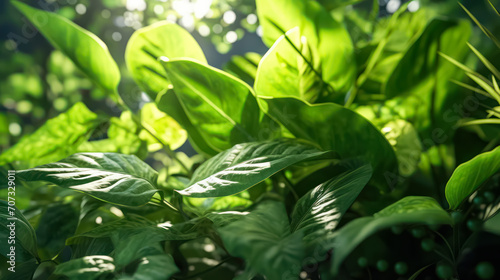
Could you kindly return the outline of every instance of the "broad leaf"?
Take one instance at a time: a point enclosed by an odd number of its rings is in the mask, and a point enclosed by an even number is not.
[[[455,209],[468,197],[479,188],[482,183],[500,170],[500,146],[491,151],[483,153],[464,163],[457,167],[453,173],[446,186],[445,193],[446,197],[451,209]]]
[[[318,186],[313,189],[297,201],[291,216],[291,228],[292,232],[301,231],[305,234],[303,240],[306,242],[313,242],[323,236],[329,231],[333,231],[337,226],[344,213],[348,210],[359,194],[370,179],[372,175],[372,169],[370,165],[363,165],[355,169],[345,172]]]
[[[29,181],[37,181],[41,180],[50,182],[64,188],[68,188],[82,192],[104,201],[114,204],[132,206],[139,206],[147,203],[158,190],[156,188],[157,172],[148,165],[133,155],[125,155],[110,153],[79,153],[57,162],[18,172],[19,178]]]
[[[59,275],[63,275],[71,279],[77,280],[100,279],[104,278],[115,271],[115,267],[113,263],[113,258],[108,256],[101,256],[97,255],[95,256],[88,256],[78,259],[71,260],[63,263],[57,266],[53,274]]]
[[[255,142],[235,145],[234,147],[223,152],[203,163],[194,173],[188,188],[178,191],[181,195],[193,197],[215,197],[231,195],[238,193],[251,187],[273,175],[279,171],[292,165],[304,161],[331,158],[332,154],[329,152],[321,151],[312,146],[293,141],[284,141],[277,141]]]
[[[63,17],[53,13],[33,8],[21,2],[12,1],[13,5],[20,11],[33,23],[52,45],[60,50],[74,62],[76,66],[95,82],[105,90],[110,93],[115,93],[120,79],[120,72],[116,63],[111,56],[105,43],[92,33],[75,24]]]
[[[408,196],[374,214],[374,217],[364,217],[353,220],[338,231],[334,233],[332,237],[334,241],[333,246],[334,247],[332,261],[332,273],[337,274],[340,266],[346,257],[364,240],[376,232],[386,229],[392,226],[401,225],[419,224],[430,225],[451,224],[451,219],[448,213],[431,197]]]
[[[370,122],[360,115],[342,106],[331,103],[311,105],[295,98],[267,98],[261,99],[267,103],[268,114],[286,127],[291,133],[297,137],[311,141],[320,145],[323,149],[336,151],[341,157],[346,158],[361,156],[366,157],[374,168],[375,178],[382,180],[384,172],[396,172],[397,164],[395,153],[388,141]]]
[[[283,204],[275,201],[266,201],[262,203],[253,211],[239,220],[219,229],[218,231],[227,250],[231,255],[243,258],[246,262],[248,267],[255,271],[264,275],[269,279],[283,279],[286,277],[293,277],[297,278],[301,268],[301,263],[304,257],[301,232],[291,233],[287,214]]]
[[[455,104],[462,103],[461,98],[464,98],[457,91],[457,87],[450,82],[451,78],[460,80],[463,75],[462,71],[437,53],[441,52],[459,61],[467,54],[468,48],[466,44],[471,32],[470,24],[466,21],[454,21],[439,19],[434,19],[427,26],[420,36],[409,48],[394,69],[385,86],[385,95],[389,98],[400,97],[400,107],[410,107],[415,111],[407,117],[421,134],[424,139],[430,138],[435,142],[441,142],[448,133],[459,117],[454,117],[450,108]]]
[[[183,28],[175,24],[164,21],[162,21],[138,30],[132,35],[127,45],[125,56],[127,66],[137,84],[154,100],[159,92],[165,89],[170,85],[164,69],[158,59],[159,57],[164,56],[170,59],[179,58],[192,58],[197,60],[202,63],[206,63],[206,59],[200,47],[193,37]]]
[[[9,206],[9,202],[0,199],[0,238],[4,241],[0,245],[0,254],[9,259],[11,252],[10,247],[15,246],[15,258],[17,262],[21,262],[29,260],[38,256],[37,249],[37,240],[35,232],[33,228],[21,212],[14,206]],[[15,232],[15,239],[9,238],[10,234],[13,229]]]
[[[168,280],[171,276],[179,271],[179,269],[176,265],[172,256],[164,254],[154,255],[145,257],[141,259],[136,270],[133,275],[133,280]]]
[[[14,146],[0,155],[0,165],[17,161],[21,163],[23,167],[31,167],[59,160],[74,153],[80,145],[89,138],[93,131],[100,122],[96,114],[92,112],[82,103],[77,103],[67,111],[54,118],[49,120],[40,128],[32,134],[24,137]]]
[[[252,90],[248,85],[236,78],[215,68],[201,64],[192,60],[166,60],[162,61],[170,80],[173,84],[175,93],[189,120],[203,138],[214,150],[222,151],[231,147],[235,144],[267,139],[272,136],[274,132],[273,123],[260,109]]]
[[[323,81],[332,87],[334,93],[327,99],[342,102],[345,94],[352,87],[356,73],[356,63],[351,39],[343,24],[337,21],[318,3],[314,1],[290,0],[279,0],[275,1],[257,0],[256,5],[260,23],[263,29],[263,41],[269,46],[287,31],[295,27],[299,28],[301,41],[305,41],[307,46],[300,50],[310,62],[305,64],[300,60],[302,56],[297,52],[293,55],[304,68],[299,65],[299,73],[315,71],[319,73]],[[279,71],[280,66],[273,63],[272,67]],[[288,52],[279,55],[283,56],[292,54]],[[309,63],[314,69],[307,69]]]
[[[231,57],[231,60],[226,64],[224,66],[223,70],[239,78],[249,85],[253,85],[256,77],[257,69],[259,63],[262,57],[260,54],[252,52],[244,54],[243,56],[236,55]]]

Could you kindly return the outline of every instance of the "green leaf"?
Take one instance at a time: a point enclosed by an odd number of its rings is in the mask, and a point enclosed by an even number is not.
[[[16,262],[21,262],[29,260],[38,256],[37,249],[37,240],[35,232],[33,228],[21,212],[14,206],[9,206],[8,202],[0,199],[0,238],[4,241],[0,245],[0,253],[9,260],[10,256],[7,255],[11,253],[11,246],[15,246],[15,256]],[[15,239],[10,238],[12,229],[15,231]]]
[[[73,61],[77,67],[91,79],[105,90],[111,93],[115,93],[120,79],[120,72],[116,63],[111,56],[107,47],[104,42],[95,35],[75,24],[63,17],[53,13],[33,8],[21,2],[12,1],[13,5],[27,17],[30,21],[47,39],[52,45],[61,51]]]
[[[32,134],[24,137],[15,145],[0,155],[0,165],[13,162],[18,161],[25,167],[31,167],[59,160],[74,153],[80,144],[87,140],[100,122],[96,114],[92,112],[82,103],[77,103],[66,112],[48,121],[40,128]]]
[[[61,187],[68,188],[79,191],[106,202],[120,205],[133,206],[138,206],[146,204],[157,191],[156,186],[157,176],[157,172],[148,165],[133,155],[125,155],[110,153],[79,153],[57,162],[18,172],[19,178],[29,181],[48,181]]]
[[[420,196],[408,196],[390,205],[377,213],[372,217],[366,217],[358,218],[352,221],[333,234],[333,242],[332,273],[337,274],[341,264],[348,255],[364,240],[376,232],[386,229],[392,226],[401,225],[419,224],[430,225],[451,224],[451,219],[449,215],[433,198]]]
[[[158,60],[159,57],[164,56],[170,59],[185,57],[195,59],[202,63],[206,64],[206,59],[200,47],[193,37],[183,28],[175,24],[161,21],[138,30],[131,37],[127,45],[125,56],[127,66],[137,84],[154,100],[159,92],[167,88],[170,84],[167,77],[166,72]]]
[[[292,165],[304,161],[331,158],[332,154],[329,152],[321,151],[312,146],[303,144],[296,141],[280,141],[255,142],[235,145],[234,147],[223,152],[203,163],[194,173],[188,188],[178,191],[181,195],[193,197],[215,197],[226,196],[236,194],[253,186],[273,175],[279,171]]]
[[[450,206],[450,209],[455,209],[470,195],[479,188],[482,183],[500,170],[500,147],[496,147],[494,150],[480,154],[457,167],[453,173],[446,186],[445,192],[446,198]]]
[[[280,0],[274,1],[258,0],[256,2],[259,21],[263,29],[263,41],[270,46],[287,31],[295,27],[299,27],[301,42],[305,40],[308,47],[301,50],[310,63],[314,70],[320,74],[323,81],[332,87],[334,94],[327,99],[342,102],[345,95],[353,85],[356,74],[356,62],[354,56],[354,50],[351,39],[343,24],[334,19],[320,4],[315,1],[289,0]],[[297,52],[291,56],[299,60],[299,72],[311,72],[304,63],[302,55]],[[272,67],[279,71],[280,66],[273,63]],[[273,94],[270,92],[259,92],[259,94]],[[292,54],[287,51],[283,55]],[[301,80],[306,84],[310,81]]]
[[[344,213],[348,210],[359,194],[370,179],[372,175],[372,169],[370,165],[363,165],[343,173],[317,186],[297,201],[291,216],[291,232],[300,231],[304,233],[304,241],[313,243],[325,235],[325,232],[333,231],[337,226]]]
[[[391,121],[385,124],[381,130],[382,132],[394,149],[398,160],[399,172],[403,177],[407,177],[413,174],[418,168],[418,164],[419,164],[423,147],[421,143],[417,132],[411,123],[398,119],[397,120]]]
[[[146,103],[141,110],[141,123],[145,128],[154,133],[155,138],[145,130],[140,131],[140,138],[148,142],[148,150],[152,152],[157,151],[163,148],[162,143],[167,145],[174,151],[184,144],[187,139],[187,133],[174,119],[158,109],[155,103]],[[159,143],[156,138],[160,139],[161,143]]]
[[[424,140],[428,138],[436,142],[442,142],[442,134],[446,135],[450,133],[455,122],[450,120],[449,113],[450,109],[454,104],[461,103],[463,97],[451,83],[450,79],[462,79],[463,72],[437,53],[441,52],[456,60],[460,60],[467,54],[468,50],[466,43],[471,33],[470,24],[466,21],[455,21],[439,19],[434,19],[426,27],[420,36],[409,48],[394,69],[385,86],[384,92],[387,98],[400,97],[401,101],[399,106],[403,108],[407,107],[415,109],[413,113],[405,119],[411,121]]]
[[[262,100],[267,103],[267,113],[274,118],[289,130],[294,136],[316,143],[322,148],[326,150],[332,150],[336,152],[343,158],[362,156],[367,158],[374,168],[374,177],[383,180],[384,172],[396,172],[397,164],[395,153],[388,141],[370,122],[360,115],[342,106],[336,104],[330,103],[311,105],[295,98],[267,98]]]
[[[286,277],[295,277],[297,280],[301,267],[301,263],[304,257],[301,232],[291,233],[287,214],[283,204],[275,201],[264,201],[254,211],[238,220],[218,230],[225,247],[230,254],[234,256],[243,258],[246,262],[248,267],[257,272],[263,274],[269,279],[283,279]]]
[[[113,262],[113,258],[108,256],[101,256],[97,255],[95,256],[88,256],[81,258],[68,261],[61,264],[56,267],[54,274],[63,275],[73,280],[103,279],[106,276],[114,272],[115,268]]]
[[[236,78],[224,72],[212,67],[204,65],[192,60],[166,60],[162,61],[168,76],[174,87],[174,91],[191,124],[196,128],[204,141],[217,151],[222,151],[231,147],[235,144],[267,139],[273,136],[276,125],[261,111],[252,90],[248,85]]]
[[[159,255],[155,255],[149,256],[142,258],[136,270],[133,275],[133,280],[168,280],[173,275],[179,271],[179,269],[176,265],[172,256],[164,254]]]

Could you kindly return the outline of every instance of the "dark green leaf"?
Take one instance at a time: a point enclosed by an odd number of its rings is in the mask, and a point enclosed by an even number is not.
[[[0,199],[0,238],[5,241],[0,244],[0,253],[4,256],[9,259],[8,254],[11,254],[11,246],[15,246],[15,256],[16,262],[21,262],[26,261],[38,256],[37,249],[37,241],[35,232],[33,228],[21,212],[14,206],[9,206],[8,202]],[[10,238],[12,229],[15,233],[15,239]]]
[[[366,157],[374,168],[374,177],[383,180],[384,172],[396,172],[397,162],[394,151],[385,137],[370,122],[360,115],[342,106],[332,103],[311,105],[295,98],[267,98],[263,100],[268,104],[268,114],[282,124],[294,135],[299,138],[305,139],[316,143],[326,150],[332,150],[338,153],[341,157],[346,158],[361,156]]]
[[[73,280],[84,280],[101,279],[100,277],[107,275],[114,272],[115,268],[113,262],[113,258],[106,256],[97,256],[88,256],[78,259],[71,260],[67,262],[61,264],[56,267],[54,274],[61,275],[68,277]]]
[[[78,146],[88,139],[99,123],[97,115],[87,109],[83,103],[77,103],[66,112],[48,121],[34,133],[23,138],[15,145],[0,155],[0,165],[13,162],[18,160],[24,167],[31,167],[59,160],[72,154],[77,150]]]
[[[318,186],[313,189],[297,201],[291,216],[291,228],[292,232],[299,231],[304,231],[304,241],[309,242],[313,242],[321,237],[328,231],[333,231],[337,226],[344,213],[346,212],[372,176],[372,169],[370,165],[362,165],[357,168],[341,174]]]
[[[51,44],[60,50],[74,62],[76,66],[86,74],[91,79],[108,92],[115,93],[120,79],[120,72],[116,63],[111,56],[105,43],[92,33],[84,29],[65,18],[56,14],[33,8],[21,2],[13,1],[14,6],[20,11],[32,22],[47,39]]]
[[[451,209],[455,209],[468,197],[476,190],[478,189],[483,182],[500,170],[500,147],[494,148],[494,150],[480,154],[472,159],[462,164],[456,168],[446,186],[445,193],[446,197]]]
[[[133,275],[133,280],[168,280],[171,276],[179,271],[179,270],[175,263],[173,258],[170,255],[163,254],[159,255],[155,255],[149,256],[142,258],[136,270]]]
[[[364,217],[353,220],[338,231],[334,233],[332,237],[334,241],[333,245],[332,270],[335,275],[344,259],[364,240],[368,237],[377,232],[392,226],[407,224],[424,224],[428,225],[451,224],[451,219],[449,215],[434,199],[429,197],[410,196],[402,199],[395,203],[390,205],[377,213],[372,217]]]
[[[277,172],[294,164],[308,160],[325,159],[333,156],[330,152],[321,151],[311,146],[295,141],[286,141],[281,141],[254,142],[250,143],[239,144],[230,149],[223,152],[203,163],[195,172],[188,188],[177,192],[185,196],[196,197],[215,197],[231,195],[238,193],[251,187],[273,175]]]
[[[34,168],[18,172],[19,178],[29,181],[48,181],[61,187],[68,188],[82,192],[104,201],[115,204],[131,206],[139,206],[147,203],[158,190],[156,188],[157,172],[148,165],[133,155],[125,155],[110,153],[78,153],[58,162],[44,165]]]
[[[243,258],[249,267],[257,272],[265,275],[270,279],[283,279],[286,277],[293,277],[297,278],[301,268],[301,263],[304,257],[301,231],[291,234],[287,214],[283,204],[275,201],[267,201],[262,203],[253,211],[239,220],[219,229],[218,231],[225,246],[229,253],[234,256]]]

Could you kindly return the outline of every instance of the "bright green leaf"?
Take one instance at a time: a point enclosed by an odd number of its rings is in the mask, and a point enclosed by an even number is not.
[[[500,146],[491,151],[483,153],[464,163],[457,167],[453,173],[446,186],[445,193],[446,197],[451,209],[456,209],[462,202],[464,200],[476,190],[478,189],[483,182],[500,170]]]
[[[92,112],[82,103],[77,103],[66,112],[48,121],[34,133],[23,138],[14,146],[0,155],[0,165],[13,162],[18,161],[22,164],[21,166],[31,167],[59,160],[72,154],[76,151],[80,144],[87,140],[100,122],[96,114]]]
[[[218,197],[236,194],[253,186],[278,172],[283,169],[297,163],[309,160],[325,159],[333,156],[330,152],[321,151],[312,146],[303,144],[295,141],[284,141],[277,141],[255,142],[235,145],[234,147],[223,152],[203,163],[195,172],[191,180],[189,187],[178,192],[184,196],[197,197]]]
[[[231,57],[231,60],[226,64],[224,66],[223,70],[239,78],[249,85],[253,85],[256,77],[257,69],[259,63],[262,57],[260,54],[252,52],[244,54],[243,56],[236,55]]]
[[[156,188],[157,172],[148,165],[133,155],[126,155],[110,153],[79,153],[57,162],[18,172],[19,178],[29,181],[48,181],[61,187],[68,188],[82,192],[104,201],[114,204],[132,206],[139,206],[147,203],[158,190]]]
[[[91,79],[108,92],[115,93],[120,79],[120,72],[116,63],[111,56],[107,47],[104,42],[95,35],[57,14],[33,8],[21,2],[12,1],[13,5],[27,17],[32,22],[54,47],[56,47],[72,60],[78,68],[86,74]]]

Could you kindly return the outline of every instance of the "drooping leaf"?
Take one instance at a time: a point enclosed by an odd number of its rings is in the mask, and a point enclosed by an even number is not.
[[[496,147],[494,150],[480,154],[457,167],[453,173],[446,186],[445,191],[446,198],[449,204],[451,209],[455,209],[468,197],[479,188],[482,183],[500,170],[500,147]]]
[[[96,114],[92,112],[82,103],[77,103],[67,111],[54,118],[49,120],[40,128],[32,134],[24,137],[15,145],[0,155],[0,165],[17,161],[26,167],[31,167],[59,160],[74,153],[80,144],[87,140],[100,122]]]
[[[156,23],[138,30],[131,37],[127,45],[125,56],[127,66],[137,84],[154,100],[159,92],[167,88],[170,84],[166,75],[166,71],[158,60],[159,57],[164,56],[170,59],[179,58],[192,58],[202,63],[206,63],[206,59],[200,47],[193,37],[183,28],[175,24],[164,21]]]
[[[37,246],[37,240],[35,231],[23,214],[14,206],[9,205],[8,201],[0,200],[0,238],[4,241],[0,245],[0,253],[9,260],[10,258],[11,250],[11,246],[15,246],[15,258],[17,262],[27,261],[36,257],[38,257]],[[10,239],[11,231],[15,231],[15,239]]]
[[[193,197],[217,197],[231,195],[238,193],[251,187],[273,175],[279,171],[292,165],[304,161],[331,158],[332,154],[329,152],[321,151],[312,146],[293,141],[279,140],[273,141],[255,142],[239,144],[221,153],[202,164],[194,173],[188,188],[178,191],[181,195]]]
[[[253,270],[264,275],[269,279],[283,279],[287,277],[293,277],[297,278],[301,268],[301,263],[304,257],[301,231],[291,234],[287,214],[283,204],[275,201],[264,201],[255,210],[238,220],[218,230],[225,247],[231,255],[243,258],[246,262],[247,266]]]
[[[333,243],[332,272],[336,275],[340,266],[346,257],[364,240],[373,234],[377,232],[392,226],[418,224],[430,225],[451,224],[451,219],[448,213],[431,197],[408,196],[387,207],[370,217],[364,217],[356,219],[347,224],[332,235]]]
[[[148,165],[135,156],[110,153],[79,153],[71,156],[58,162],[52,163],[17,172],[19,178],[29,181],[48,181],[61,187],[68,188],[82,192],[109,203],[131,206],[139,206],[147,203],[158,190],[156,188],[157,172]]]
[[[82,258],[72,260],[63,263],[57,266],[53,274],[60,275],[64,275],[70,279],[79,280],[99,279],[102,277],[112,273],[115,271],[115,267],[113,263],[113,258],[109,256],[103,256],[96,255],[94,256],[86,256]]]
[[[291,216],[291,232],[300,231],[304,233],[304,242],[314,242],[319,239],[328,232],[334,230],[337,226],[344,213],[346,212],[372,176],[372,169],[370,165],[362,165],[355,169],[343,173],[319,185],[310,191],[297,201]]]
[[[256,0],[258,17],[263,30],[263,40],[269,47],[287,31],[295,27],[299,28],[301,38],[304,37],[308,47],[301,50],[306,56],[315,72],[320,73],[321,79],[333,89],[332,95],[327,99],[342,102],[345,94],[350,89],[354,82],[356,69],[353,46],[350,36],[342,24],[336,20],[316,1],[288,0],[280,0],[274,1]],[[310,71],[300,58],[300,54],[296,52],[293,56],[299,59],[299,72]],[[280,68],[275,63],[272,67]],[[288,52],[282,55],[292,54]],[[301,69],[300,64],[305,68]]]
[[[133,275],[133,280],[168,280],[171,276],[179,271],[179,269],[176,265],[172,256],[164,254],[159,255],[155,255],[149,256],[142,258],[136,270]]]
[[[95,35],[61,16],[53,13],[33,8],[23,3],[16,1],[12,1],[13,5],[27,17],[30,21],[47,39],[52,45],[61,51],[72,60],[79,69],[83,72],[92,80],[109,93],[115,93],[120,79],[120,72],[116,63],[111,56],[107,47],[104,42]]]
[[[168,76],[174,87],[174,91],[191,124],[196,128],[207,144],[217,151],[222,151],[229,148],[238,143],[267,139],[274,134],[274,124],[260,109],[252,90],[248,85],[236,78],[215,68],[201,64],[192,60],[167,60],[162,61]]]
[[[296,137],[308,140],[317,144],[326,150],[332,150],[338,153],[341,157],[346,158],[361,156],[366,157],[374,168],[374,178],[383,178],[385,172],[396,172],[397,162],[394,151],[385,136],[367,120],[353,111],[336,104],[330,103],[311,105],[295,98],[266,98],[261,100],[266,102],[268,107],[267,110],[268,114],[282,124]]]

